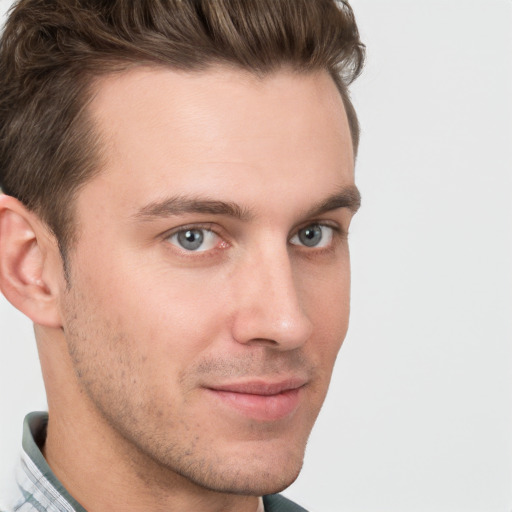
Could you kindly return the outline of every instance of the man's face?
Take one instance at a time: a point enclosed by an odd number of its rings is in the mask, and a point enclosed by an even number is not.
[[[105,168],[79,192],[76,205],[79,239],[70,256],[70,287],[62,298],[63,326],[83,399],[147,461],[177,473],[208,489],[248,494],[265,494],[283,489],[295,479],[301,467],[306,441],[325,397],[335,359],[347,330],[349,307],[349,254],[346,235],[355,205],[352,147],[342,100],[327,73],[304,75],[281,71],[260,80],[243,72],[224,69],[189,75],[161,69],[139,69],[100,80],[91,110],[104,144]]]

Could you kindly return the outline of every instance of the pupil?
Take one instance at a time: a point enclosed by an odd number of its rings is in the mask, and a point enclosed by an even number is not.
[[[186,239],[190,242],[194,242],[198,237],[198,234],[191,231],[187,231],[185,235]]]

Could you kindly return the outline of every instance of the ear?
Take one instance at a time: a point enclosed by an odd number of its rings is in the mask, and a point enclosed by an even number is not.
[[[0,289],[8,300],[36,324],[51,327],[61,327],[58,297],[62,279],[59,275],[59,266],[62,274],[62,267],[58,250],[58,245],[46,228],[36,215],[26,209],[21,202],[12,197],[0,193]]]

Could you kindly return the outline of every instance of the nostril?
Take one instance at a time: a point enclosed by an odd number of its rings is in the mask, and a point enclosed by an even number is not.
[[[250,340],[245,344],[252,346],[264,346],[269,348],[273,348],[279,346],[279,342],[276,341],[271,339],[261,338],[255,338]]]

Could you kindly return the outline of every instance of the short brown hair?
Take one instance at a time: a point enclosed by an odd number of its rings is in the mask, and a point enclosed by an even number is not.
[[[359,139],[359,124],[346,87],[361,73],[364,57],[364,46],[360,41],[352,10],[346,1],[322,0],[20,0],[12,9],[5,27],[0,48],[0,182],[3,192],[17,198],[42,218],[57,237],[63,257],[72,240],[73,199],[79,188],[99,170],[99,142],[87,114],[93,80],[97,77],[138,64],[148,64],[189,71],[201,70],[216,64],[228,64],[263,76],[286,64],[301,73],[324,69],[330,73],[340,91],[347,112],[355,154]]]

